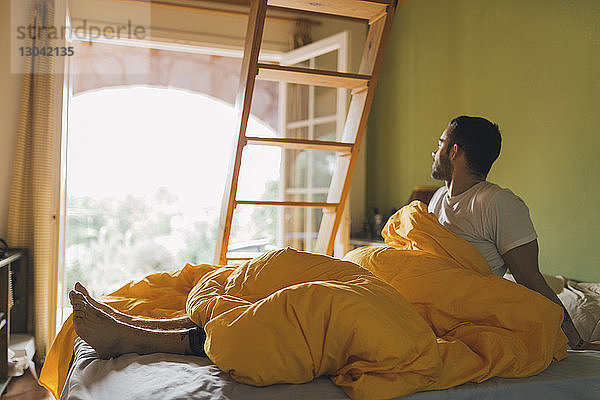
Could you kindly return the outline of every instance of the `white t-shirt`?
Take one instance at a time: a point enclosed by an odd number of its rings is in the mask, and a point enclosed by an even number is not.
[[[464,239],[476,247],[485,258],[494,274],[503,276],[507,269],[501,256],[512,249],[535,240],[537,236],[530,217],[528,208],[522,199],[517,196],[511,191],[489,182],[484,181],[474,185],[463,193],[451,197],[446,186],[442,187],[435,192],[428,206],[429,211],[437,216],[440,223],[458,236]]]

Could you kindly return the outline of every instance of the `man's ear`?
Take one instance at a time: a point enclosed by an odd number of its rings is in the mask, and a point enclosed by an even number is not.
[[[450,160],[454,160],[458,157],[460,149],[460,148],[456,143],[451,147],[449,155]]]

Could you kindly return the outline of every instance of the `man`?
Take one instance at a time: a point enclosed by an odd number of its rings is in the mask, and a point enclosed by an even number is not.
[[[431,154],[434,158],[431,175],[434,179],[443,180],[446,184],[433,195],[428,207],[429,211],[436,215],[441,224],[476,247],[487,261],[493,273],[502,276],[509,269],[517,282],[543,295],[564,308],[564,320],[562,326],[572,348],[600,350],[600,343],[596,342],[592,343],[582,340],[564,306],[540,273],[538,265],[538,248],[537,235],[532,224],[526,204],[509,190],[486,181],[487,175],[493,163],[499,156],[501,144],[501,136],[497,125],[483,118],[477,117],[461,116],[452,120],[439,139],[438,148]]]

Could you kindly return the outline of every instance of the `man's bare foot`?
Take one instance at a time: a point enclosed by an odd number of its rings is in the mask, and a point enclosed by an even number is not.
[[[87,289],[80,282],[76,282],[74,286],[74,290],[81,293],[89,303],[98,309],[113,317],[121,322],[130,323],[133,317],[123,313],[117,310],[105,303],[99,301],[92,297]]]
[[[127,353],[146,354],[160,352],[179,354],[193,354],[189,342],[189,329],[151,330],[130,325],[118,320],[102,310],[95,307],[84,294],[76,290],[71,290],[68,295],[73,308],[73,322],[76,333],[97,351],[98,356],[105,359]],[[165,320],[168,325],[170,320]]]
[[[81,292],[72,289],[69,293],[69,298],[73,308],[73,322],[76,333],[84,340],[93,347],[101,358],[106,359],[120,355],[119,347],[119,343],[123,335],[123,325],[111,316],[99,309],[93,306]]]
[[[164,330],[181,329],[186,329],[196,326],[186,315],[178,318],[164,319],[155,319],[135,317],[124,313],[117,310],[105,303],[99,301],[95,299],[90,295],[88,290],[79,281],[74,285],[74,290],[81,293],[87,301],[88,303],[112,317],[118,321],[131,326],[146,329]]]

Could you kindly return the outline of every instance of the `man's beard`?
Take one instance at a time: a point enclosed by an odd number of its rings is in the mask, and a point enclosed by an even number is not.
[[[448,155],[440,154],[439,161],[438,163],[435,159],[432,166],[431,177],[438,180],[442,180],[447,181],[451,179],[452,173],[452,165],[450,162]]]

